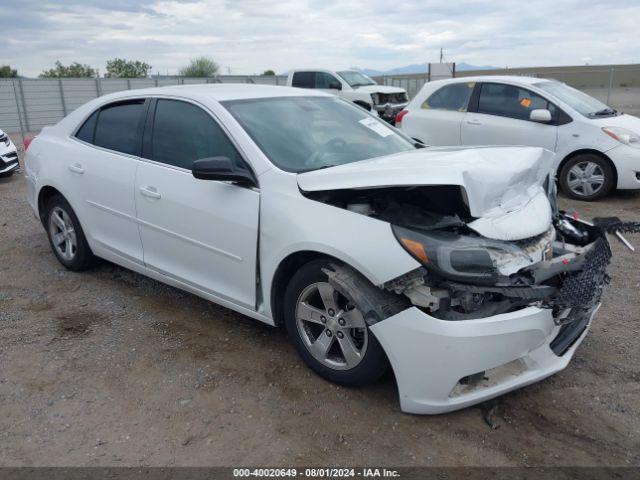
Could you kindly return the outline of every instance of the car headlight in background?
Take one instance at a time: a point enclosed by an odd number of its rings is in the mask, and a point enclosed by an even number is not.
[[[533,259],[515,244],[507,243],[476,236],[465,236],[452,232],[440,231],[420,232],[393,225],[392,229],[396,237],[405,250],[428,269],[446,278],[454,280],[467,280],[472,279],[477,282],[495,282],[503,275],[499,270],[499,266],[504,260],[513,261],[523,266],[533,264]]]
[[[640,148],[640,135],[630,130],[624,128],[618,127],[603,127],[602,129],[604,133],[605,133],[614,139],[626,145],[636,148]]]

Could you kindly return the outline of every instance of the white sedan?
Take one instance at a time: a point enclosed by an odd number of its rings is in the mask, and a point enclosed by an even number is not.
[[[400,112],[395,123],[410,136],[428,145],[524,145],[541,147],[554,152],[559,184],[565,195],[581,200],[597,200],[613,189],[640,189],[640,118],[621,113],[586,94],[557,81],[530,77],[508,76],[479,76],[452,79],[427,83],[404,111]]]
[[[299,89],[250,85],[201,85],[120,92],[91,101],[39,135],[27,148],[25,169],[29,203],[46,230],[54,255],[69,270],[87,269],[99,257],[220,304],[273,326],[284,325],[301,358],[320,376],[343,385],[364,385],[376,381],[391,365],[397,381],[402,410],[415,413],[439,413],[471,405],[546,377],[564,368],[584,337],[598,305],[610,252],[603,233],[556,211],[549,153],[539,148],[424,149],[359,107],[331,95]]]

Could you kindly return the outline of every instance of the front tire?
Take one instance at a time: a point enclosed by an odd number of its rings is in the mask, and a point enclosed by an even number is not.
[[[598,155],[589,153],[577,155],[566,162],[560,172],[559,177],[560,186],[564,194],[571,198],[586,201],[592,201],[600,199],[607,195],[614,188],[615,176],[613,169],[607,160]]]
[[[77,216],[67,201],[60,195],[54,195],[47,203],[44,223],[52,250],[59,262],[68,269],[74,271],[80,271],[89,268],[95,264],[96,259],[91,251]]]
[[[347,386],[364,386],[377,381],[388,369],[388,361],[381,346],[369,328],[362,313],[365,309],[353,299],[335,289],[329,282],[328,276],[323,270],[333,270],[328,260],[315,260],[304,265],[293,275],[285,292],[285,308],[284,315],[287,332],[299,355],[312,370],[322,377],[335,383]]]

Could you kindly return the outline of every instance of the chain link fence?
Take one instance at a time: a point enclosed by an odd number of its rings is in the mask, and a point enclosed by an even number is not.
[[[29,132],[38,132],[43,126],[55,124],[73,110],[90,100],[105,94],[124,90],[185,84],[212,83],[240,83],[278,85],[286,85],[286,76],[261,76],[223,75],[212,78],[182,78],[106,79],[98,78],[76,79],[0,79],[0,128],[8,133],[20,133],[23,137]],[[455,72],[457,76],[498,75],[522,75],[557,79],[583,91],[624,112],[640,116],[640,65],[627,65],[527,68]],[[403,87],[412,98],[429,79],[425,74],[374,77],[379,84]]]

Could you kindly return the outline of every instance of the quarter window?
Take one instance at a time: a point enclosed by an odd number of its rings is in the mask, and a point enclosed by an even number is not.
[[[194,161],[200,159],[220,156],[229,157],[239,168],[246,168],[241,157],[234,146],[221,128],[210,115],[200,108],[187,102],[159,99],[156,106],[151,143],[151,158],[156,161],[190,170]]]
[[[76,134],[77,138],[88,143],[93,143],[96,124],[99,111],[96,111],[88,118]]]
[[[481,87],[478,104],[478,113],[490,114],[523,120],[529,120],[531,111],[537,109],[548,109],[553,117],[551,118],[556,118],[557,112],[556,106],[544,98],[528,90],[512,85],[489,83],[483,83]]]
[[[139,127],[142,111],[143,113],[144,99],[122,102],[111,104],[101,108],[96,123],[93,143],[98,146],[123,153],[134,155],[138,154],[140,144]]]
[[[472,81],[468,83],[455,83],[444,86],[429,96],[425,102],[420,106],[424,109],[437,109],[453,111],[465,112],[475,85]]]

